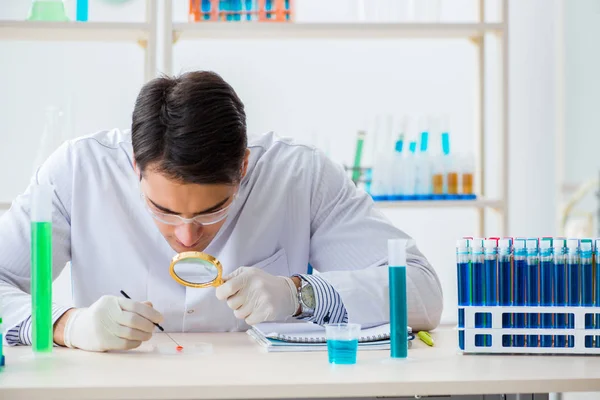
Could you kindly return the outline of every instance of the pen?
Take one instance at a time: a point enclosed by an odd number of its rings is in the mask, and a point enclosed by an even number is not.
[[[417,335],[421,341],[422,341],[429,346],[434,346],[434,342],[433,339],[429,333],[425,331],[421,331],[417,333]]]
[[[178,347],[178,349],[183,347],[178,344],[168,333],[164,331],[164,329],[161,325],[157,323],[153,323],[156,327],[160,329],[160,331],[166,334]],[[130,296],[122,290],[120,290],[120,293],[126,298],[131,300]]]

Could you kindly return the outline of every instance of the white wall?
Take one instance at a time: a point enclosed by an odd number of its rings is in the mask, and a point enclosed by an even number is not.
[[[382,40],[378,41],[274,41],[182,41],[176,45],[174,67],[177,72],[196,68],[216,70],[232,83],[246,104],[250,132],[257,133],[270,130],[305,141],[312,141],[315,133],[329,138],[332,158],[340,162],[350,162],[354,148],[355,133],[365,118],[383,112],[394,114],[444,112],[452,115],[453,149],[468,149],[473,147],[476,72],[475,65],[475,46],[463,40],[429,41]],[[121,44],[35,43],[0,42],[0,59],[12,61],[0,63],[0,93],[19,93],[15,96],[0,96],[0,200],[9,200],[22,190],[30,175],[32,158],[29,145],[42,131],[44,106],[49,104],[72,105],[70,116],[72,135],[83,135],[99,129],[129,126],[133,102],[143,80],[143,54],[136,45]],[[524,172],[533,168],[551,170],[553,142],[546,135],[552,135],[553,91],[552,83],[553,17],[548,0],[511,1],[511,98],[510,235],[553,235],[553,184],[546,176],[526,177]],[[444,322],[454,322],[456,301],[454,251],[455,239],[475,232],[476,214],[471,210],[415,210],[385,211],[395,224],[415,237],[420,247],[436,268],[442,280],[445,297]],[[143,15],[143,1],[134,1],[127,13],[106,7],[102,10],[91,9],[91,20],[125,19],[124,15]],[[473,1],[462,1],[443,8],[443,19],[458,15],[462,20],[474,17]],[[2,0],[10,5],[0,10],[0,18],[19,18],[27,9],[19,0]],[[55,290],[57,299],[69,302],[68,277],[62,276]],[[307,19],[315,16],[312,1],[298,14]],[[176,19],[185,19],[185,9],[178,5]],[[493,148],[496,138],[490,136],[489,145]],[[488,132],[498,132],[492,123]]]
[[[565,168],[565,183],[576,184],[581,184],[591,179],[598,179],[600,175],[600,158],[597,153],[600,145],[600,2],[596,0],[581,0],[577,1],[565,1],[564,6],[565,46],[565,142],[564,146]],[[582,211],[595,212],[598,206],[596,198],[591,192],[584,200],[578,208]]]

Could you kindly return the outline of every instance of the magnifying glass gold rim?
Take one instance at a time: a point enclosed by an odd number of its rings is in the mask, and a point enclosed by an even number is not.
[[[169,269],[169,272],[172,278],[179,283],[185,286],[196,288],[206,288],[215,286],[219,286],[223,283],[222,278],[222,264],[215,257],[201,252],[189,251],[191,252],[183,252],[176,255],[172,258]],[[177,263],[182,260],[189,259],[191,258],[201,259],[213,264],[217,269],[217,277],[213,281],[199,284],[187,281],[182,279],[175,273],[174,268]]]

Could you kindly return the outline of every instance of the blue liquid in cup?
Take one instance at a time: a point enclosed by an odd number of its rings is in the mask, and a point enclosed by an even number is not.
[[[328,349],[329,363],[336,364],[355,364],[356,362],[358,346],[358,338],[353,340],[328,340],[327,343]]]

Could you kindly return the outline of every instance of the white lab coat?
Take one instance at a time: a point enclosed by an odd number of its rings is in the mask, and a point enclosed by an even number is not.
[[[356,189],[343,170],[315,149],[267,134],[251,141],[249,168],[225,224],[205,251],[221,260],[225,275],[242,266],[254,266],[272,274],[288,276],[307,272],[309,262],[340,293],[350,320],[365,324],[389,320],[387,257],[387,239],[409,237],[384,218],[366,193]],[[71,261],[74,304],[78,307],[89,306],[103,295],[118,295],[121,289],[137,300],[149,300],[165,317],[164,328],[169,331],[234,331],[247,329],[245,322],[237,319],[225,303],[216,299],[214,289],[195,289],[182,286],[169,277],[168,266],[175,253],[166,242],[141,202],[138,179],[132,166],[132,148],[130,133],[112,129],[65,143],[43,165],[34,179],[55,186],[53,221],[53,277],[57,277],[66,263]],[[4,299],[4,321],[8,330],[22,321],[30,314],[30,271],[29,188],[0,219],[0,294]],[[439,323],[442,307],[441,285],[434,270],[413,244],[407,251],[407,273],[409,320],[414,329],[431,329]]]

